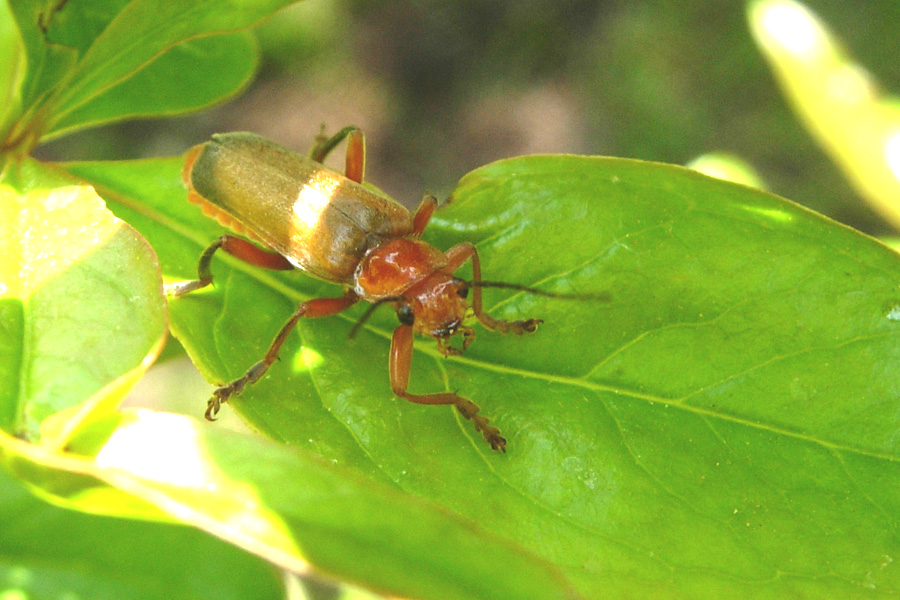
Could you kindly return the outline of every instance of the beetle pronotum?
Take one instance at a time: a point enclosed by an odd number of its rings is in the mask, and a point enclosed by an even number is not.
[[[492,331],[519,334],[535,331],[541,319],[507,321],[494,318],[483,309],[481,287],[505,287],[550,296],[558,295],[517,285],[482,281],[479,254],[471,243],[461,243],[444,252],[419,239],[438,204],[433,196],[427,194],[414,214],[389,198],[363,186],[365,143],[361,130],[348,126],[329,139],[320,139],[307,158],[251,133],[222,133],[188,151],[183,173],[189,200],[200,205],[204,212],[237,232],[262,244],[266,250],[234,235],[222,235],[202,253],[198,267],[198,279],[167,285],[167,294],[178,297],[211,284],[210,259],[220,249],[245,262],[263,268],[281,270],[297,268],[324,280],[344,285],[345,293],[341,297],[312,299],[300,304],[278,333],[264,357],[240,377],[216,389],[208,403],[206,418],[213,421],[222,403],[260,379],[277,358],[280,348],[300,319],[335,315],[361,300],[393,306],[400,322],[392,336],[389,366],[391,389],[399,397],[418,404],[452,405],[475,426],[494,450],[505,450],[506,441],[472,401],[453,392],[414,394],[408,392],[414,332],[436,338],[439,351],[445,356],[462,353],[475,338],[475,329],[462,323],[470,308],[479,322]],[[323,167],[322,160],[346,137],[348,141],[344,175]],[[471,259],[474,278],[469,282],[456,277],[454,272]],[[462,335],[462,350],[449,346],[450,337]]]

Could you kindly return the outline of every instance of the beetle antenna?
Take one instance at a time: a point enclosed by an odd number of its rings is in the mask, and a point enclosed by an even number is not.
[[[546,297],[561,299],[570,299],[593,300],[606,302],[610,300],[610,294],[606,292],[596,293],[581,293],[569,294],[557,293],[512,283],[477,280],[478,281],[464,282],[467,288],[476,287],[483,287],[510,289],[524,292]]]
[[[371,303],[363,314],[355,324],[348,335],[348,339],[353,339],[361,328],[379,306],[386,303],[398,301],[404,298],[401,296],[390,296],[378,299]]]

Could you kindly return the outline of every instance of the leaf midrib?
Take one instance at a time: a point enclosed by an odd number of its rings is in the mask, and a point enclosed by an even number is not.
[[[517,368],[490,362],[472,359],[466,356],[456,356],[448,358],[476,368],[502,374],[527,378],[585,389],[597,393],[611,393],[616,395],[629,397],[654,404],[661,404],[668,408],[680,409],[699,416],[717,419],[816,444],[832,450],[895,462],[900,462],[900,458],[889,454],[827,441],[789,429],[755,421],[735,415],[713,411],[699,406],[682,403],[685,399],[696,392],[682,398],[669,398],[585,380],[577,377],[570,377]],[[785,355],[747,369],[743,372],[729,377],[729,379],[790,356]],[[876,335],[854,339],[853,342],[890,335],[888,331]],[[437,357],[437,352],[421,349],[424,353]],[[799,352],[798,354],[814,350],[810,348]],[[714,387],[717,383],[706,387],[704,390]]]

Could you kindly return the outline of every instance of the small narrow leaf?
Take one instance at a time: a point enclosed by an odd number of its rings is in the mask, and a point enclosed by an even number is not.
[[[24,58],[24,50],[22,46],[21,39],[15,26],[8,4],[0,2],[0,139],[3,139],[10,124],[18,116],[18,112],[21,108],[19,101],[20,88]]]
[[[177,114],[200,109],[235,94],[246,85],[255,70],[258,56],[255,40],[249,32],[205,38],[183,43],[166,52],[135,74],[54,123],[53,128],[42,139],[49,140],[79,129],[131,118],[142,118]],[[193,73],[216,72],[216,77],[209,78],[195,77]]]
[[[804,5],[794,0],[756,0],[749,5],[750,26],[758,45],[769,62],[785,93],[803,122],[866,200],[896,227],[900,225],[900,97],[884,95],[872,76],[850,57],[824,23]]]
[[[66,84],[58,89],[52,101],[53,116],[50,122],[54,124],[131,76],[165,51],[191,39],[232,32],[252,26],[276,10],[296,0],[250,0],[237,7],[224,7],[221,3],[210,0],[195,2],[172,2],[165,0],[134,0],[126,5],[96,39],[67,77]],[[185,73],[178,73],[173,76],[185,77]]]
[[[46,3],[39,3],[26,0],[9,0],[8,5],[22,43],[25,60],[25,65],[19,65],[25,72],[18,99],[22,110],[27,110],[36,105],[39,99],[62,80],[78,58],[76,49],[51,42],[46,38],[47,13],[45,13]]]

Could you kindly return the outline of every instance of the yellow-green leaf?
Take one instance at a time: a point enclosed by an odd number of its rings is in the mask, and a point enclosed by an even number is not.
[[[900,226],[900,97],[885,94],[865,68],[853,60],[826,26],[804,5],[794,0],[755,0],[749,4],[750,26],[755,38],[799,117],[864,198],[896,227]]]

